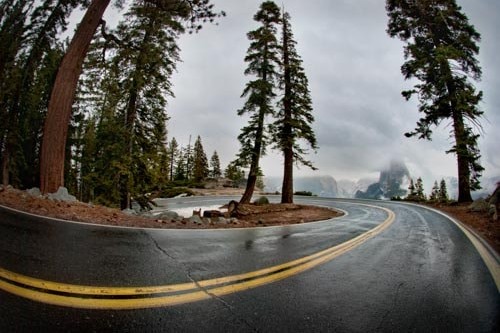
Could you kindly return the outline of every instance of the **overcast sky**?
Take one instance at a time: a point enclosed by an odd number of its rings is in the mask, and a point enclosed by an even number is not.
[[[320,149],[309,157],[319,169],[316,173],[300,167],[296,175],[330,175],[338,179],[359,179],[365,177],[377,177],[381,168],[393,158],[405,160],[413,177],[421,176],[428,182],[447,176],[456,176],[456,156],[444,154],[452,144],[449,138],[450,124],[445,122],[435,130],[432,142],[404,138],[404,132],[413,130],[418,119],[417,101],[406,102],[400,92],[412,86],[403,80],[399,69],[403,62],[402,43],[386,34],[387,18],[384,0],[283,0],[276,3],[284,6],[291,16],[291,24],[309,81],[316,121],[313,125]],[[245,35],[259,25],[252,19],[262,1],[254,0],[212,0],[217,9],[226,11],[227,16],[219,20],[219,25],[207,25],[197,34],[182,36],[179,42],[183,62],[178,64],[178,71],[173,78],[175,98],[169,101],[169,139],[175,137],[181,144],[186,145],[190,134],[195,138],[200,134],[208,158],[217,149],[223,167],[236,156],[239,146],[237,137],[246,120],[235,113],[245,102],[240,96],[245,85],[251,78],[243,75],[247,64],[243,61],[250,43]],[[459,4],[482,37],[479,60],[483,70],[483,79],[476,85],[485,93],[481,108],[486,112],[483,121],[484,133],[480,140],[484,176],[500,176],[500,122],[499,65],[500,45],[498,41],[500,5],[499,0],[458,0]],[[265,176],[278,176],[282,174],[282,158],[278,152],[263,158],[262,166]]]

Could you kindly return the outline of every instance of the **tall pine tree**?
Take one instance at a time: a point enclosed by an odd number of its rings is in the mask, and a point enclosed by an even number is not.
[[[405,136],[417,136],[421,139],[430,139],[432,132],[431,127],[439,125],[443,120],[450,119],[453,127],[452,135],[455,145],[446,153],[454,153],[457,157],[459,188],[458,202],[472,201],[471,190],[480,188],[478,179],[483,169],[479,162],[480,155],[477,143],[478,135],[474,133],[473,126],[477,124],[483,112],[477,107],[482,98],[482,92],[477,92],[470,80],[478,80],[481,76],[481,70],[476,57],[479,51],[480,35],[470,23],[455,0],[387,0],[386,7],[389,17],[387,33],[392,37],[397,37],[406,43],[404,50],[406,60],[401,69],[406,80],[414,78],[420,81],[412,90],[402,92],[406,100],[417,94],[420,103],[419,110],[424,115],[418,122],[415,130]]]
[[[25,3],[25,9],[14,17],[15,23],[11,25],[11,29],[16,29],[11,35],[10,48],[16,48],[17,69],[16,77],[7,81],[10,86],[10,99],[7,106],[8,110],[7,133],[5,137],[5,143],[2,153],[3,182],[10,182],[11,177],[15,186],[26,187],[35,186],[38,182],[38,173],[41,133],[49,97],[57,70],[62,56],[62,46],[58,39],[61,32],[66,30],[69,16],[78,5],[87,2],[83,0],[40,1],[34,5],[31,1],[17,1],[18,5]],[[17,49],[13,40],[21,30],[23,33],[22,46]]]
[[[429,198],[431,202],[435,202],[438,201],[439,190],[439,186],[437,181],[435,181]]]
[[[238,115],[248,114],[250,118],[248,125],[242,128],[240,135],[238,136],[241,146],[238,156],[239,163],[245,166],[250,166],[245,192],[240,200],[241,203],[249,203],[252,197],[260,170],[259,166],[260,158],[264,154],[267,143],[267,136],[265,132],[265,117],[274,114],[273,104],[280,61],[279,56],[279,45],[276,37],[277,27],[280,22],[280,10],[274,2],[266,1],[261,4],[259,11],[254,15],[254,20],[260,23],[260,27],[247,34],[250,43],[245,60],[249,64],[244,75],[251,75],[254,79],[247,83],[242,96],[247,98],[243,108],[238,111]]]
[[[449,200],[446,183],[444,179],[442,179],[440,183],[440,185],[438,193],[438,198],[439,202],[443,203],[447,203]]]
[[[111,0],[92,0],[74,35],[57,73],[50,100],[46,121],[45,120],[41,157],[40,183],[42,192],[46,193],[56,191],[58,187],[64,185],[64,168],[66,140],[74,97],[83,62],[92,39],[106,9]],[[146,11],[156,11],[170,20],[169,25],[172,33],[181,30],[186,26],[190,32],[201,29],[200,21],[204,22],[213,21],[215,17],[225,15],[225,12],[215,13],[209,0],[138,0],[133,2],[132,7],[141,7]],[[126,179],[122,181],[123,188],[129,187],[130,182]],[[127,104],[131,106],[129,114],[134,113],[132,109],[133,99]],[[125,1],[117,0],[118,4]],[[144,34],[144,41],[148,40]],[[149,27],[153,29],[158,27]]]
[[[220,163],[220,160],[217,151],[214,151],[214,152],[210,160],[210,177],[214,178],[215,179],[219,178],[223,175],[222,174]]]
[[[415,199],[418,201],[425,201],[426,199],[423,186],[423,181],[421,177],[419,177],[416,182],[415,187]]]
[[[290,15],[284,11],[282,21],[282,31],[281,48],[282,56],[281,61],[282,73],[279,86],[284,92],[283,96],[279,104],[279,110],[275,121],[273,125],[273,134],[275,139],[273,141],[277,143],[277,148],[282,151],[284,158],[284,172],[281,203],[293,203],[293,172],[294,162],[305,165],[315,170],[312,164],[303,157],[306,151],[300,144],[301,140],[306,142],[312,149],[317,150],[317,145],[316,138],[311,125],[314,120],[312,113],[312,103],[308,86],[308,80],[302,65],[302,61],[295,47],[296,43],[292,31],[290,21]]]
[[[173,137],[170,142],[168,146],[167,151],[169,155],[169,181],[173,181],[174,179],[175,162],[179,154],[179,147],[175,137]]]
[[[120,179],[121,205],[122,209],[130,206],[130,197],[140,195],[143,190],[145,184],[150,184],[153,179],[148,165],[157,164],[165,146],[166,134],[166,96],[172,96],[170,80],[176,63],[179,59],[176,39],[183,29],[175,13],[158,10],[157,6],[146,4],[142,1],[135,1],[125,16],[126,20],[120,23],[117,30],[117,35],[120,40],[127,41],[125,45],[120,45],[116,54],[112,61],[117,74],[117,83],[123,90],[123,99],[117,106],[117,112],[119,117],[124,120],[124,128],[123,145],[125,149],[125,167]]]
[[[207,157],[202,144],[201,138],[202,137],[198,136],[194,144],[193,153],[193,180],[198,183],[201,182],[207,178],[209,174],[209,165]]]

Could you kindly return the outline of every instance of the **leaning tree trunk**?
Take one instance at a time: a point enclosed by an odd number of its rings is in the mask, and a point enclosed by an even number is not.
[[[264,115],[262,111],[260,111],[258,129],[256,135],[256,140],[253,153],[252,158],[249,174],[247,181],[245,192],[240,200],[240,203],[247,204],[251,201],[256,184],[259,171],[259,162],[261,154],[263,141],[264,129]]]
[[[64,185],[64,172],[65,148],[71,112],[78,80],[82,70],[82,65],[92,39],[110,0],[92,0],[83,18],[78,27],[66,53],[61,61],[52,91],[49,103],[47,115],[44,126],[40,163],[40,186],[42,193],[56,192],[59,187]]]
[[[254,173],[253,174],[249,174],[245,191],[239,203],[243,204],[247,204],[250,203],[256,184],[257,179],[257,175],[258,174]]]

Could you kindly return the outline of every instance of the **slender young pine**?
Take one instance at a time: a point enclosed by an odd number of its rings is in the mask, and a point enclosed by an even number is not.
[[[316,150],[317,146],[316,137],[311,125],[314,120],[312,113],[312,103],[308,86],[308,80],[302,65],[302,61],[295,47],[296,43],[291,28],[290,15],[284,11],[282,19],[282,32],[281,47],[282,57],[281,61],[282,73],[279,86],[284,92],[283,96],[279,103],[279,110],[275,121],[272,127],[277,149],[282,151],[284,158],[284,175],[282,187],[282,203],[293,203],[293,172],[294,162],[307,166],[314,170],[316,169],[311,162],[306,160],[303,156],[307,151],[301,146],[299,141],[305,141],[312,149]]]
[[[259,10],[254,16],[254,20],[260,23],[260,27],[248,33],[248,38],[251,42],[244,60],[249,64],[244,75],[252,75],[254,79],[248,82],[242,94],[247,99],[242,109],[238,110],[238,115],[248,114],[250,118],[248,125],[242,128],[238,139],[241,145],[238,157],[239,163],[246,166],[250,165],[246,188],[239,203],[250,203],[260,171],[259,166],[260,157],[264,154],[267,143],[267,137],[265,131],[265,117],[275,113],[272,104],[275,96],[276,83],[280,61],[279,56],[279,47],[277,39],[277,26],[280,22],[280,10],[274,2],[268,1],[262,3]]]

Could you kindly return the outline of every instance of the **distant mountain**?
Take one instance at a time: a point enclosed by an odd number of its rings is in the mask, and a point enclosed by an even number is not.
[[[479,198],[485,198],[489,195],[492,194],[496,187],[496,183],[500,180],[500,176],[495,177],[484,177],[480,178],[481,185],[482,189],[475,191],[471,193],[472,198],[475,200]],[[447,187],[448,192],[450,199],[458,199],[458,177],[444,177]]]
[[[294,192],[301,191],[307,191],[311,192],[315,195],[322,197],[331,197],[333,198],[338,197],[338,189],[336,180],[331,176],[311,176],[309,177],[296,177],[294,180]],[[281,192],[282,182],[282,177],[265,177],[264,180],[265,187],[265,191],[270,192]]]
[[[496,188],[498,182],[500,182],[500,175],[496,177],[482,177],[480,180],[482,189],[478,191],[472,192],[472,195],[473,199],[484,198],[492,194]],[[458,189],[457,192],[458,194]]]
[[[369,185],[365,191],[361,190],[356,191],[354,197],[361,199],[389,199],[397,196],[402,197],[406,195],[408,186],[410,181],[410,174],[404,162],[395,160],[391,161],[389,166],[386,170],[382,170],[378,181]]]
[[[357,181],[347,180],[341,180],[337,181],[338,189],[338,198],[354,198],[355,194],[359,191],[366,191],[369,186],[377,181],[377,179],[369,178],[363,178]]]

